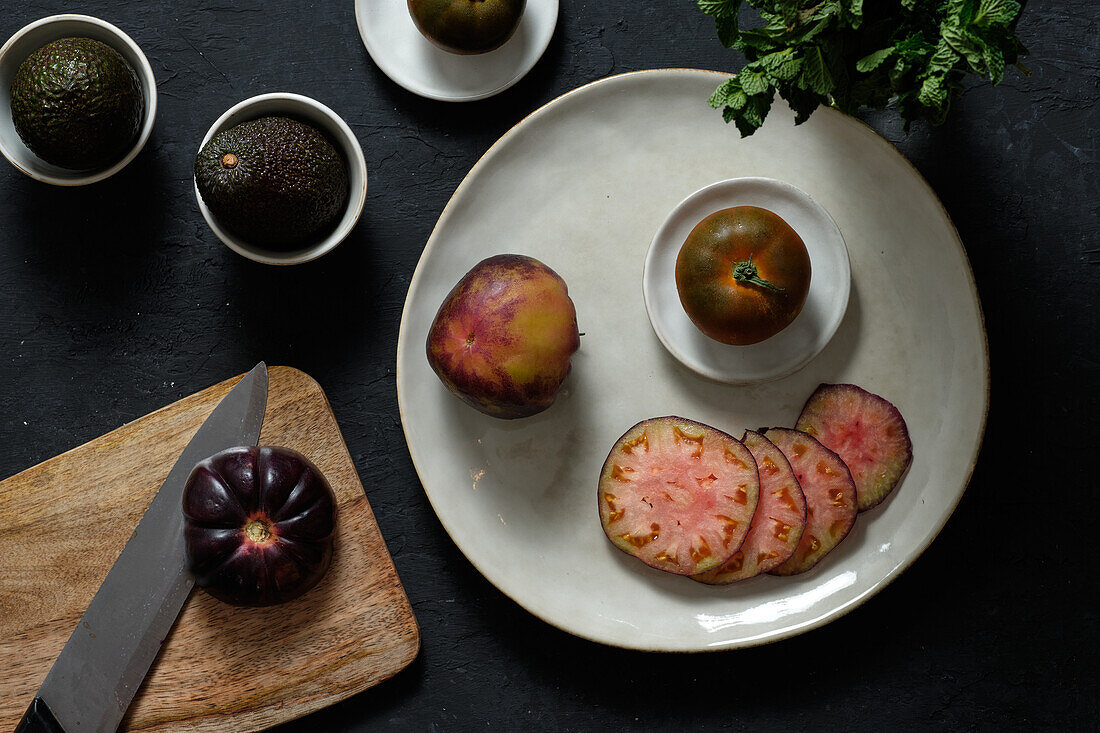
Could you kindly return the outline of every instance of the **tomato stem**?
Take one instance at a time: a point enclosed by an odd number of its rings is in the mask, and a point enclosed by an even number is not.
[[[752,262],[751,257],[747,260],[738,262],[734,265],[733,272],[734,277],[737,282],[757,285],[769,289],[777,291],[782,291],[783,289],[760,277],[756,267]]]
[[[245,533],[250,541],[262,544],[267,541],[271,534],[270,528],[267,522],[257,519],[249,522],[245,527]]]

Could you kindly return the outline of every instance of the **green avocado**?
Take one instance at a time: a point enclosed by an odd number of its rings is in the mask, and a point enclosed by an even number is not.
[[[12,117],[16,131],[30,150],[46,162],[66,169],[81,170],[101,168],[114,164],[123,158],[135,142],[142,122],[145,102],[140,81],[135,71],[119,52],[102,42],[87,38],[64,38],[52,42],[31,53],[22,63],[15,74],[10,91]]]
[[[276,249],[290,249],[315,243],[330,232],[346,208],[349,185],[346,163],[340,153],[324,134],[308,124],[285,117],[265,117],[245,122],[217,134],[199,151],[194,166],[196,184],[204,202],[220,223],[235,235],[253,244]]]
[[[500,47],[511,38],[519,24],[525,10],[526,0],[407,0],[409,11],[418,29],[431,42],[442,49],[453,53],[467,55],[485,53]]]

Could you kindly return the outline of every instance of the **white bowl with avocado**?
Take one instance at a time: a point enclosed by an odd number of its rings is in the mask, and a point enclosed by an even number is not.
[[[274,244],[248,235],[230,222],[218,216],[204,196],[197,175],[194,186],[196,199],[202,215],[216,236],[229,248],[248,259],[267,264],[280,265],[301,264],[315,259],[331,251],[351,233],[359,219],[365,203],[367,188],[367,169],[362,149],[355,135],[343,119],[327,106],[311,98],[293,93],[280,92],[264,94],[247,99],[230,108],[213,123],[200,144],[198,154],[202,156],[207,145],[217,136],[243,124],[273,117],[289,118],[321,133],[343,159],[347,180],[346,199],[331,221],[309,239],[292,244]],[[239,161],[232,151],[221,158],[223,163],[231,158],[231,166],[246,165],[244,158]]]
[[[110,23],[87,15],[63,14],[44,18],[29,24],[18,31],[0,49],[0,152],[18,169],[34,179],[58,186],[76,186],[90,184],[107,178],[125,167],[141,151],[151,134],[155,119],[157,104],[156,81],[148,60],[136,43],[125,33]],[[61,39],[90,39],[104,44],[117,52],[136,75],[140,88],[142,100],[140,119],[131,141],[108,162],[98,164],[93,167],[70,168],[48,162],[31,150],[18,132],[12,114],[12,86],[20,67],[27,58],[48,44]]]

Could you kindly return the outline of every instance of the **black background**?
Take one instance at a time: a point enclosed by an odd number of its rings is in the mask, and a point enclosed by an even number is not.
[[[1095,566],[1097,414],[1100,171],[1097,165],[1098,7],[1093,0],[1031,1],[1018,30],[1031,51],[1029,79],[1011,69],[1003,86],[974,86],[939,129],[918,125],[907,138],[889,113],[866,118],[926,175],[957,224],[971,259],[987,321],[992,370],[992,401],[985,443],[968,491],[940,536],[914,566],[870,602],[820,630],[766,647],[707,655],[657,655],[613,649],[573,638],[532,617],[482,579],[443,532],[422,491],[405,447],[397,409],[394,368],[400,314],[409,281],[434,222],[463,176],[492,142],[530,111],[578,85],[613,73],[660,67],[738,68],[738,56],[722,48],[693,0],[563,1],[558,28],[545,57],[519,85],[488,101],[457,105],[422,100],[390,82],[372,63],[357,34],[352,1],[254,0],[211,2],[92,0],[79,5],[55,1],[10,3],[0,18],[0,37],[53,12],[84,12],[116,23],[142,46],[157,75],[160,107],[155,131],[144,152],[124,172],[93,186],[67,190],[35,182],[4,164],[0,173],[0,477],[10,475],[248,368],[258,360],[298,367],[316,377],[329,396],[422,629],[423,650],[410,668],[370,691],[279,729],[287,731],[526,729],[567,730],[1096,729],[1097,708]],[[295,91],[315,97],[340,113],[360,137],[371,176],[365,216],[348,241],[318,262],[285,269],[249,263],[220,244],[198,214],[190,182],[194,153],[209,124],[236,101],[268,91]]]

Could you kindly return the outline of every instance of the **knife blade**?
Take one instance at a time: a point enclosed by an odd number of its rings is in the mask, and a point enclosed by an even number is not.
[[[268,378],[263,361],[242,378],[220,402],[187,444],[86,610],[16,729],[16,733],[73,733],[79,732],[111,733],[116,730],[192,588],[195,581],[187,567],[183,534],[182,491],[194,464],[228,447],[257,444],[267,402]]]

